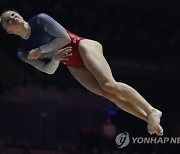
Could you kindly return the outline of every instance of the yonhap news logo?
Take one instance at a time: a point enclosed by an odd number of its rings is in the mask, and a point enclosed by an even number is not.
[[[117,135],[115,140],[118,148],[121,149],[129,145],[130,141],[133,144],[180,144],[180,137],[130,137],[128,132],[123,132],[125,133],[121,133]]]
[[[116,143],[118,147],[118,148],[122,148],[127,146],[129,143],[130,142],[129,133],[125,132],[123,133],[121,133],[116,136]]]

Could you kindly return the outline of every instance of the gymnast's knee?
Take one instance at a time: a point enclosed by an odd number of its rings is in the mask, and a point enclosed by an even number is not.
[[[101,82],[100,85],[102,89],[106,91],[111,92],[113,93],[117,88],[117,82],[115,81],[103,81],[105,82]]]
[[[101,96],[105,98],[110,100],[114,98],[112,97],[115,96],[111,93],[102,89],[100,93],[98,94]]]

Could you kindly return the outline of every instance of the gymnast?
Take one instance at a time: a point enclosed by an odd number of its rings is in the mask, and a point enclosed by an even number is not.
[[[150,134],[155,134],[159,136],[163,135],[163,129],[160,124],[160,119],[163,113],[150,105],[135,89],[128,85],[124,83],[115,81],[112,74],[111,70],[103,54],[103,50],[102,46],[99,42],[78,36],[72,33],[66,29],[51,17],[45,13],[41,13],[33,17],[27,22],[23,18],[20,14],[15,11],[8,10],[3,12],[0,17],[1,21],[1,25],[4,30],[9,34],[17,35],[21,37],[20,44],[18,51],[18,57],[23,61],[31,65],[40,71],[49,74],[54,74],[60,64],[66,65],[71,73],[77,81],[83,85],[86,89],[111,101],[117,105],[121,109],[147,122],[147,129]],[[45,61],[45,59],[49,59],[49,61]]]

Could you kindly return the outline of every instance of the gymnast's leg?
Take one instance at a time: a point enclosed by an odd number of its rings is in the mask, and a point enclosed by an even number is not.
[[[106,60],[103,55],[102,47],[98,42],[90,40],[84,39],[86,40],[81,40],[79,44],[79,50],[82,58],[86,67],[93,75],[99,84],[104,90],[114,94],[115,95],[122,98],[128,102],[129,102],[140,108],[146,113],[148,120],[148,130],[151,134],[156,133],[157,135],[161,135],[163,134],[163,130],[161,126],[160,125],[160,118],[162,114],[161,112],[150,105],[136,90],[126,84],[120,82],[116,82],[113,77],[112,74],[111,70]]]
[[[113,102],[119,107],[125,111],[147,122],[147,116],[145,112],[136,106],[113,94],[102,89],[98,82],[97,81],[89,70],[86,69],[88,68],[82,67],[74,67],[70,66],[68,67],[71,73],[75,78],[78,81],[87,89],[92,92],[96,94],[104,97]]]

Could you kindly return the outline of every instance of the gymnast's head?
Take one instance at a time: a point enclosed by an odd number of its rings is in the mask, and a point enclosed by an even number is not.
[[[22,16],[21,15],[20,16],[18,12],[9,10],[8,11],[4,11],[1,15],[0,18],[0,22],[3,29],[9,34],[21,35],[22,32],[24,28],[26,23]]]

